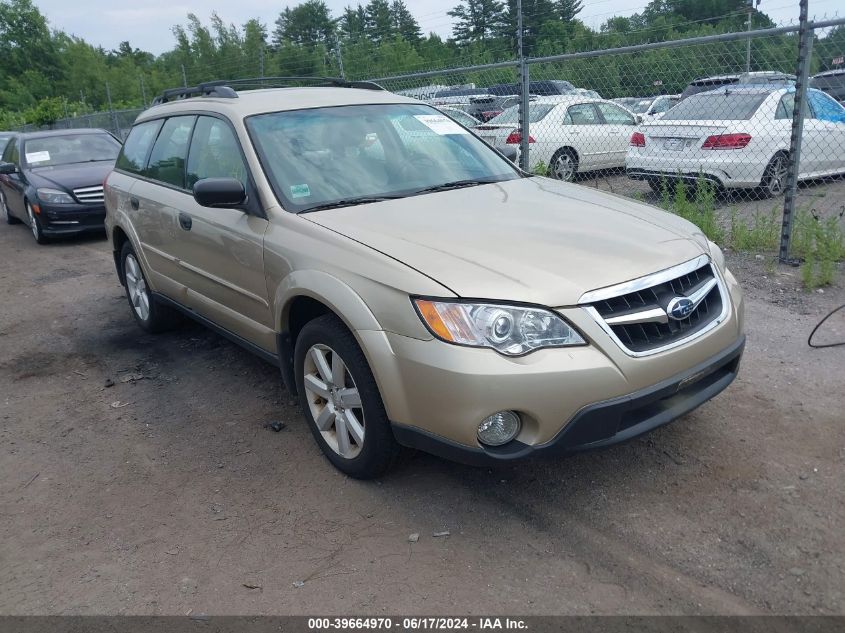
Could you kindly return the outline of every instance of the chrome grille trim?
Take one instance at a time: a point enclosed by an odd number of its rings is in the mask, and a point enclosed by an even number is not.
[[[619,284],[585,293],[579,301],[579,305],[592,317],[601,328],[619,347],[626,354],[633,357],[644,357],[670,350],[702,336],[716,327],[726,319],[730,310],[730,301],[721,272],[708,256],[704,255],[674,267]],[[703,327],[662,346],[640,351],[631,350],[613,330],[612,325],[624,325],[624,320],[611,324],[606,321],[592,303],[616,298],[628,294],[645,290],[677,279],[709,264],[715,284],[708,284],[708,293],[717,287],[721,303],[721,313],[711,320]],[[644,318],[634,322],[648,322],[647,318],[653,322],[659,322],[656,310],[644,310],[636,315]],[[624,315],[634,318],[634,314]]]
[[[101,185],[87,187],[77,188],[73,190],[74,197],[81,203],[100,203],[104,201],[104,192],[102,184]]]

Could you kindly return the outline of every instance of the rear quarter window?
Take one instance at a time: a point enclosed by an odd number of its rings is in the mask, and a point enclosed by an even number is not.
[[[141,173],[145,166],[146,158],[162,124],[161,119],[138,124],[132,128],[116,161],[116,168],[133,173]]]

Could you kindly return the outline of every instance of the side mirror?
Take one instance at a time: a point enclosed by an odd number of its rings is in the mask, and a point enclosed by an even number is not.
[[[4,162],[0,162],[0,175],[9,175],[13,174],[17,172],[17,166],[13,163]]]
[[[636,114],[635,117],[635,124],[640,124],[642,123],[644,119],[643,115],[639,114]]]
[[[501,153],[509,160],[515,163],[517,159],[518,155],[518,151],[515,146],[511,145],[506,145],[500,149]]]
[[[229,208],[238,208],[246,202],[246,193],[243,185],[239,180],[232,178],[206,178],[196,182],[193,187],[193,197],[199,205],[206,207]]]

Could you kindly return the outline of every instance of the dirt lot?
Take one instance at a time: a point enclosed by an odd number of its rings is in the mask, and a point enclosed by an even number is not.
[[[682,420],[627,445],[566,460],[529,462],[499,470],[473,469],[418,454],[381,482],[357,482],[335,472],[320,454],[275,369],[197,325],[156,337],[143,334],[132,321],[105,241],[91,238],[37,247],[25,227],[1,225],[0,240],[0,614],[367,613],[509,613],[513,614],[778,613],[827,614],[845,612],[845,380],[845,349],[810,350],[805,337],[820,316],[845,300],[843,286],[805,296],[797,287],[794,268],[770,273],[754,258],[731,260],[748,293],[748,344],[740,378],[724,394]],[[288,426],[278,434],[264,426],[279,419]],[[845,334],[845,317],[835,325]]]

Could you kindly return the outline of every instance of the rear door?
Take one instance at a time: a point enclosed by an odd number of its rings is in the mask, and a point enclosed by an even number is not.
[[[604,125],[601,126],[601,141],[604,146],[604,151],[602,155],[602,161],[605,166],[610,168],[623,167],[625,163],[625,159],[630,142],[631,136],[636,126],[636,119],[629,111],[615,104],[599,102],[596,105],[603,118]]]
[[[250,205],[250,210],[200,207],[190,192],[197,181],[207,178],[234,178],[240,181],[251,198],[257,203],[257,195],[235,132],[228,120],[212,116],[200,116],[194,128],[186,163],[185,190],[179,194],[174,250],[192,306],[195,310],[228,330],[269,351],[275,351],[276,344],[264,273],[263,242],[268,223],[262,215],[259,204]]]
[[[817,150],[820,170],[829,173],[834,173],[845,171],[845,108],[828,95],[818,90],[810,90],[807,95],[812,114],[812,118],[805,120],[805,138],[815,131],[814,140],[818,145]]]
[[[17,172],[6,175],[0,175],[0,183],[2,183],[2,190],[7,205],[12,215],[20,219],[26,219],[26,212],[24,206],[24,196],[25,180],[21,172],[20,149],[22,141],[18,138],[7,145],[2,158],[3,162],[14,164],[17,168]]]
[[[582,103],[569,106],[563,120],[564,136],[561,140],[563,144],[572,146],[578,154],[579,166],[579,171],[599,169],[606,166],[608,149],[603,130],[603,120],[594,103]]]

